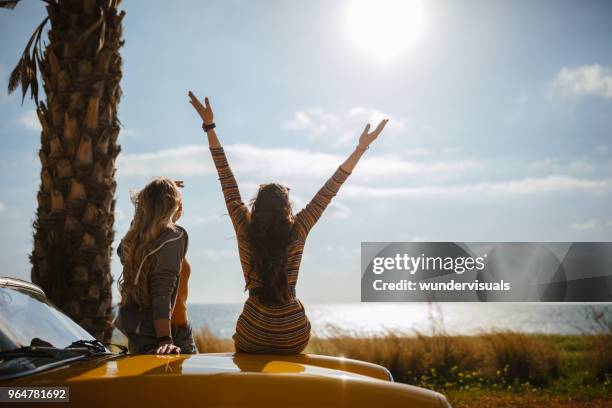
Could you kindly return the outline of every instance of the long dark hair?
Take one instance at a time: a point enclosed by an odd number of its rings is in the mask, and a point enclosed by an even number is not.
[[[272,304],[286,304],[291,297],[286,269],[287,259],[287,249],[293,224],[293,216],[287,188],[277,183],[261,185],[257,194],[251,201],[251,218],[248,229],[248,237],[253,249],[251,257],[251,270],[257,273],[264,285],[261,290],[260,299],[263,303]]]

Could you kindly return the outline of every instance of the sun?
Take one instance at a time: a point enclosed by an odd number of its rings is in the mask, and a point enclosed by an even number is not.
[[[401,55],[415,45],[421,36],[426,24],[426,11],[422,0],[351,0],[346,19],[348,33],[352,41],[359,50],[373,57],[385,61]]]

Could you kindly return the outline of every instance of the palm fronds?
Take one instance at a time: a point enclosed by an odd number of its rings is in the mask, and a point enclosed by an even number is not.
[[[99,36],[97,41],[98,45],[96,49],[96,54],[97,56],[104,46],[104,41],[106,29],[105,15],[103,9],[100,9],[100,15],[98,19],[87,29],[79,36],[78,41],[81,44],[85,42],[90,35],[100,28]]]
[[[35,30],[29,40],[24,50],[20,59],[10,75],[8,85],[8,92],[11,93],[16,90],[19,85],[21,85],[22,91],[22,103],[29,88],[30,90],[30,96],[34,99],[37,106],[39,105],[38,92],[39,87],[38,82],[38,69],[43,58],[41,47],[41,40],[44,27],[50,18],[46,17]],[[8,3],[6,0],[2,3]]]
[[[0,0],[0,8],[13,9],[17,6],[16,5],[22,0]],[[56,0],[40,0],[50,5],[57,5]]]
[[[14,9],[19,2],[21,0],[0,0],[0,8],[13,9]]]
[[[38,96],[38,68],[43,57],[41,49],[41,41],[43,29],[50,17],[46,17],[38,26],[30,38],[19,61],[9,77],[8,88],[8,92],[12,93],[20,84],[22,89],[22,103],[29,88],[32,99],[33,98],[37,106],[39,105]],[[21,0],[0,0],[0,8],[10,9],[14,9]],[[57,6],[56,0],[41,0],[51,6]]]

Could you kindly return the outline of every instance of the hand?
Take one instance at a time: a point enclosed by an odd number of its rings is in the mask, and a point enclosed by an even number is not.
[[[204,124],[208,125],[214,122],[214,117],[209,101],[208,97],[205,97],[205,104],[204,106],[190,90],[189,92],[190,103],[194,107],[202,119]]]
[[[180,347],[178,347],[171,343],[166,343],[158,346],[156,350],[156,354],[180,354],[181,350]]]
[[[363,150],[367,149],[372,142],[377,138],[382,131],[389,120],[390,119],[383,119],[378,125],[374,131],[369,132],[370,124],[368,123],[365,128],[359,139],[357,148]]]

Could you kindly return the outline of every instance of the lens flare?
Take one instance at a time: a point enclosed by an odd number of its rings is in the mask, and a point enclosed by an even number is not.
[[[347,15],[347,31],[352,41],[359,50],[369,55],[382,60],[389,60],[402,54],[415,45],[421,36],[426,24],[426,11],[423,1],[419,0],[354,0],[350,3]]]

